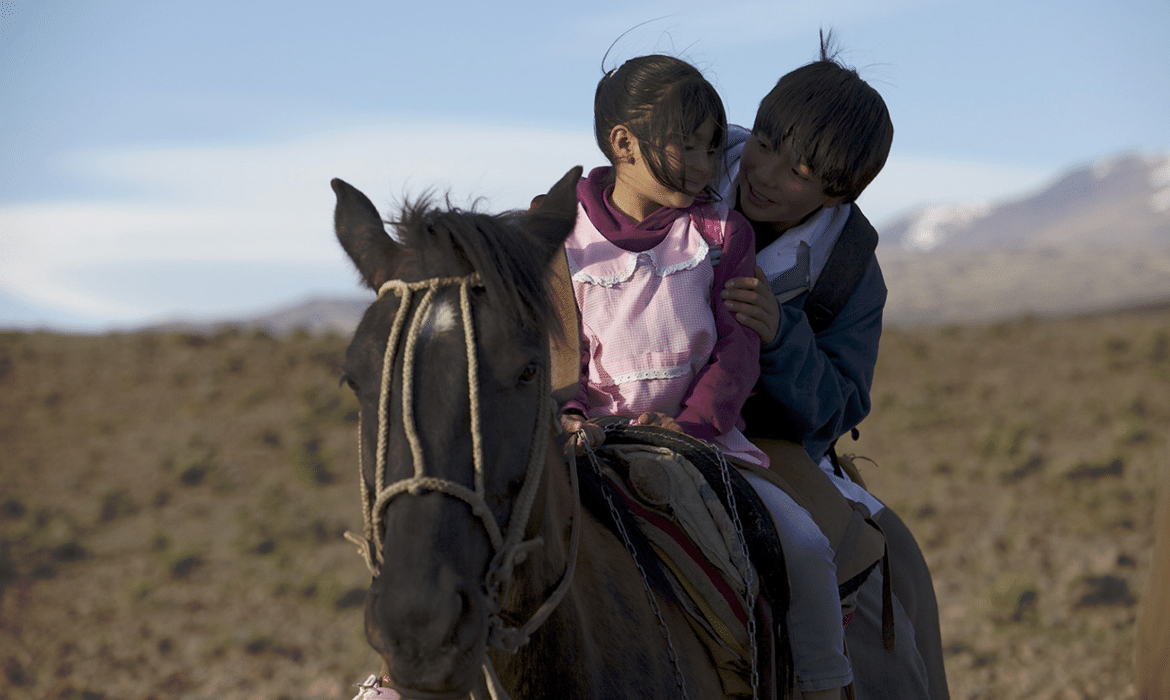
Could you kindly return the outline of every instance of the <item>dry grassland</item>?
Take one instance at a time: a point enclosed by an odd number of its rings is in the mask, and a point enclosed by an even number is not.
[[[279,340],[260,333],[222,332],[212,336],[141,333],[91,337],[35,333],[0,333],[0,698],[153,699],[158,698],[350,698],[352,686],[379,664],[361,635],[361,602],[369,574],[341,532],[360,529],[356,475],[356,402],[336,383],[344,339],[301,334]],[[880,466],[862,465],[872,489],[901,513],[919,537],[936,577],[951,686],[954,698],[1133,698],[1131,666],[1134,619],[1149,562],[1156,467],[1170,457],[1170,309],[1099,317],[888,331],[884,339],[871,417],[861,428],[861,441],[842,450],[868,455]]]

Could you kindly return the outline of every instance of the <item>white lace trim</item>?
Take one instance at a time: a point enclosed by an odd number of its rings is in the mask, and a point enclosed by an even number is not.
[[[626,281],[632,277],[636,269],[640,257],[645,256],[649,261],[658,276],[664,277],[674,273],[695,268],[708,257],[709,248],[705,240],[700,240],[700,245],[692,257],[676,264],[665,267],[660,267],[653,250],[636,253],[622,250],[619,257],[627,257],[628,261],[624,269],[612,275],[598,276],[592,275],[582,270],[577,264],[572,255],[567,256],[573,281],[598,285],[605,287],[611,287]]]
[[[700,236],[700,246],[695,255],[689,259],[665,268],[659,269],[660,276],[665,276],[676,272],[695,268],[703,261],[707,259],[710,249],[705,239]],[[655,267],[657,268],[657,262],[654,260]]]
[[[689,365],[670,368],[656,368],[637,370],[616,376],[597,383],[598,386],[614,386],[652,379],[672,379],[689,375],[692,371]]]
[[[660,277],[695,268],[709,256],[710,247],[706,237],[689,216],[680,216],[672,225],[666,237],[661,243],[649,250],[637,253],[625,250],[605,238],[588,219],[581,204],[578,204],[578,224],[566,245],[567,259],[572,281],[607,287],[611,287],[628,280],[635,274],[640,256],[646,256],[651,266]],[[660,264],[658,248],[673,237],[684,235],[684,249],[697,239],[697,245],[690,257],[665,267]],[[608,246],[608,256],[598,260],[591,260],[589,255],[583,264],[580,259],[583,250],[574,247],[572,242],[581,236],[585,239],[577,241],[588,247],[597,246]],[[612,274],[593,274],[587,270],[599,272],[612,270],[625,259],[625,266]],[[724,222],[720,221],[720,231],[723,232]],[[669,257],[674,258],[675,251],[671,251]]]

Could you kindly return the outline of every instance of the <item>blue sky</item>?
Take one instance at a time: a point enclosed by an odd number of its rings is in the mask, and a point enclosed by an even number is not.
[[[877,224],[924,203],[1009,198],[1041,186],[1066,170],[1121,152],[1170,152],[1170,2],[1159,0],[1078,1],[870,0],[579,3],[310,1],[234,2],[0,0],[0,327],[124,328],[168,318],[204,319],[248,315],[316,296],[361,293],[331,233],[332,176],[349,180],[385,210],[404,195],[433,188],[492,210],[523,206],[573,165],[602,163],[591,134],[591,101],[605,52],[623,32],[644,22],[613,46],[608,65],[641,53],[668,52],[696,63],[721,92],[732,122],[751,124],[757,102],[781,74],[815,58],[819,27],[835,29],[848,62],[886,97],[897,131],[887,167],[859,202]]]

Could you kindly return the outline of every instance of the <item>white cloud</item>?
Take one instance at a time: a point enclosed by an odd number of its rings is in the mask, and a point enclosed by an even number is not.
[[[501,127],[448,123],[356,127],[285,142],[254,146],[190,146],[148,149],[110,149],[79,154],[72,165],[91,178],[136,194],[109,201],[60,201],[0,207],[0,276],[3,286],[30,300],[74,311],[122,319],[159,311],[146,301],[133,305],[70,280],[90,276],[77,271],[182,263],[241,263],[304,265],[332,261],[339,269],[347,266],[332,235],[333,194],[328,181],[338,176],[363,190],[383,212],[397,199],[431,188],[439,194],[450,192],[454,203],[467,207],[480,196],[479,208],[490,211],[526,207],[532,196],[544,191],[572,165],[594,163],[600,159],[590,133],[511,126]]]

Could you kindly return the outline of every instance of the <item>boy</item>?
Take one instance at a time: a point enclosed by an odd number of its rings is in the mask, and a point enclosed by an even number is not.
[[[884,166],[892,142],[893,126],[881,95],[833,56],[831,33],[821,39],[821,59],[786,74],[761,102],[752,131],[730,127],[726,157],[728,177],[721,194],[754,225],[757,245],[757,276],[729,280],[722,294],[729,309],[761,338],[761,376],[754,396],[744,408],[747,436],[762,446],[800,445],[846,498],[864,504],[886,534],[894,573],[892,584],[899,618],[904,610],[914,634],[914,644],[907,649],[905,624],[897,629],[902,638],[893,657],[881,646],[881,574],[876,570],[859,591],[857,615],[846,631],[859,697],[912,696],[911,683],[935,700],[948,697],[933,587],[918,545],[897,516],[841,471],[832,448],[837,438],[853,430],[870,411],[870,394],[887,292],[874,251],[878,235],[853,202]],[[786,460],[792,470],[804,470],[803,456]],[[785,474],[785,459],[773,460],[773,469]]]

